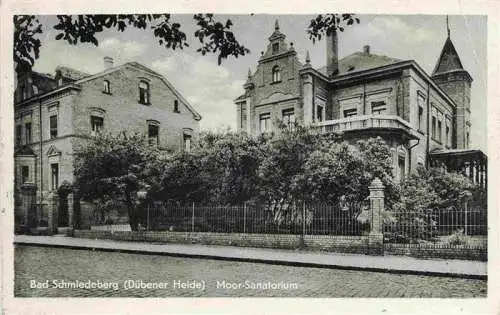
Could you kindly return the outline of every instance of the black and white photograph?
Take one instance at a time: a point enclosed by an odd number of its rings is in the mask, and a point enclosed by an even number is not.
[[[11,51],[12,89],[3,91],[12,101],[7,132],[11,139],[11,203],[12,243],[12,283],[8,284],[14,298],[122,298],[254,298],[254,304],[267,298],[301,298],[348,299],[355,309],[356,299],[453,299],[476,301],[492,297],[488,285],[488,235],[496,226],[497,215],[488,216],[488,188],[495,175],[488,171],[493,126],[489,126],[488,81],[488,15],[461,13],[420,14],[358,13],[269,13],[166,13],[159,12],[99,12],[44,14],[16,13],[9,16],[12,34],[2,39]]]

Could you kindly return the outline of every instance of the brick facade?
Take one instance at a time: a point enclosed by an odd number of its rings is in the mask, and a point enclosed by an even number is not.
[[[309,53],[304,64],[299,61],[292,45],[287,43],[276,21],[275,30],[270,37],[267,48],[259,60],[255,72],[250,70],[244,94],[235,100],[238,129],[256,135],[262,133],[260,120],[269,113],[273,121],[271,130],[276,130],[276,121],[285,120],[284,110],[293,109],[296,121],[308,125],[335,130],[340,125],[349,141],[379,136],[386,140],[394,155],[394,175],[399,178],[416,169],[418,165],[428,166],[430,152],[469,148],[466,143],[470,129],[470,77],[464,69],[458,72],[449,68],[451,63],[442,58],[458,60],[457,66],[462,67],[457,54],[448,37],[436,67],[440,72],[429,76],[417,63],[371,54],[369,46],[364,46],[362,50],[338,60],[328,60],[337,57],[336,39],[328,38],[326,46],[326,67],[315,69],[310,65]],[[273,70],[276,66],[280,68],[281,81],[273,82]],[[367,128],[367,123],[372,123],[369,117],[384,118],[377,121],[383,124]],[[350,121],[359,122],[356,128]]]
[[[152,70],[136,62],[130,62],[121,66],[111,67],[100,73],[93,75],[84,74],[67,68],[59,69],[54,77],[32,73],[18,75],[19,80],[15,96],[15,120],[16,136],[21,140],[16,143],[15,176],[16,190],[24,183],[36,183],[38,201],[42,203],[48,198],[50,192],[57,188],[64,182],[72,183],[74,179],[73,170],[74,154],[92,135],[92,127],[91,116],[102,120],[101,132],[115,134],[122,132],[148,134],[148,124],[155,124],[158,128],[159,147],[165,149],[182,150],[188,137],[194,140],[199,132],[199,121],[201,117],[175,89],[166,79]],[[142,80],[149,84],[149,102],[143,105],[140,101],[139,84]],[[51,134],[51,116],[57,117],[57,134]],[[104,80],[109,82],[110,91],[104,91]],[[62,86],[57,82],[59,78],[64,79]],[[57,174],[57,186],[54,179],[53,172]],[[29,174],[23,177],[27,169]]]

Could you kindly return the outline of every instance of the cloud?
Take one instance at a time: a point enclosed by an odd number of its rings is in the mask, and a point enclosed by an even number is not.
[[[67,66],[88,73],[95,73],[103,70],[102,54],[97,50],[96,50],[94,45],[90,44],[74,46],[62,41],[44,41],[40,50],[40,58],[36,61],[34,69],[39,72],[54,74],[55,66],[62,65]]]
[[[236,127],[236,111],[233,100],[244,92],[242,86],[245,83],[241,80],[235,80],[228,70],[224,66],[219,66],[213,59],[201,56],[193,57],[186,54],[175,55],[155,61],[151,64],[152,68],[163,74],[179,91],[203,117],[201,124],[201,129],[217,129],[223,126],[228,126],[232,128]]]
[[[375,17],[368,25],[368,30],[372,36],[381,36],[386,37],[401,36],[406,42],[417,43],[432,41],[436,40],[437,36],[436,32],[428,28],[408,24],[400,17],[389,16],[391,17]]]
[[[146,51],[147,46],[145,44],[134,41],[123,41],[116,38],[107,38],[99,43],[99,49],[106,53],[110,54],[114,58],[118,59],[125,60],[136,57],[142,54]]]

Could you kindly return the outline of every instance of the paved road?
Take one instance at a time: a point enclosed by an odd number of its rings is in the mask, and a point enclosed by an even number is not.
[[[250,296],[283,297],[444,297],[486,297],[487,283],[483,280],[393,274],[358,271],[282,266],[254,263],[171,257],[166,256],[37,247],[17,245],[15,249],[15,297],[103,297],[108,296],[131,297],[146,297],[199,296],[214,297],[225,296],[229,297]],[[41,288],[47,284],[50,288]]]

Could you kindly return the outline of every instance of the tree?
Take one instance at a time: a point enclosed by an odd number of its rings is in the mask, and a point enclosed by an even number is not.
[[[171,14],[121,14],[117,15],[57,15],[59,23],[46,29],[35,15],[14,15],[14,60],[20,69],[31,69],[39,57],[40,48],[43,43],[36,37],[51,28],[58,31],[54,39],[64,41],[72,45],[80,43],[91,43],[98,46],[98,41],[95,35],[107,30],[113,29],[122,32],[131,27],[139,29],[152,31],[160,46],[170,49],[182,49],[188,46],[187,36],[182,30],[180,24],[172,20]],[[232,30],[233,22],[229,19],[222,21],[216,20],[213,14],[196,14],[192,16],[197,28],[193,35],[200,43],[200,47],[196,50],[203,55],[210,53],[217,54],[219,66],[229,55],[237,58],[251,52],[244,45],[240,44]],[[354,17],[354,14],[324,14],[311,21],[307,31],[313,41],[321,39],[321,34],[337,30],[344,31],[344,25],[351,25],[355,22],[359,23],[359,19]]]
[[[180,153],[168,160],[163,177],[164,192],[162,194],[164,199],[184,202],[191,201],[224,205],[240,204],[253,198],[256,194],[255,190],[257,186],[257,171],[261,155],[261,138],[254,138],[244,134],[227,130],[219,132],[203,132],[190,154]]]
[[[131,230],[137,230],[141,216],[141,200],[148,195],[160,189],[161,185],[160,178],[165,161],[165,154],[154,146],[148,145],[143,135],[138,134],[128,135],[123,133],[116,136],[110,135],[103,135],[92,140],[75,154],[75,170],[76,184],[79,188],[83,199],[91,201],[97,200],[104,210],[108,205],[116,208],[121,206],[127,209]],[[143,192],[144,196],[139,196]]]

